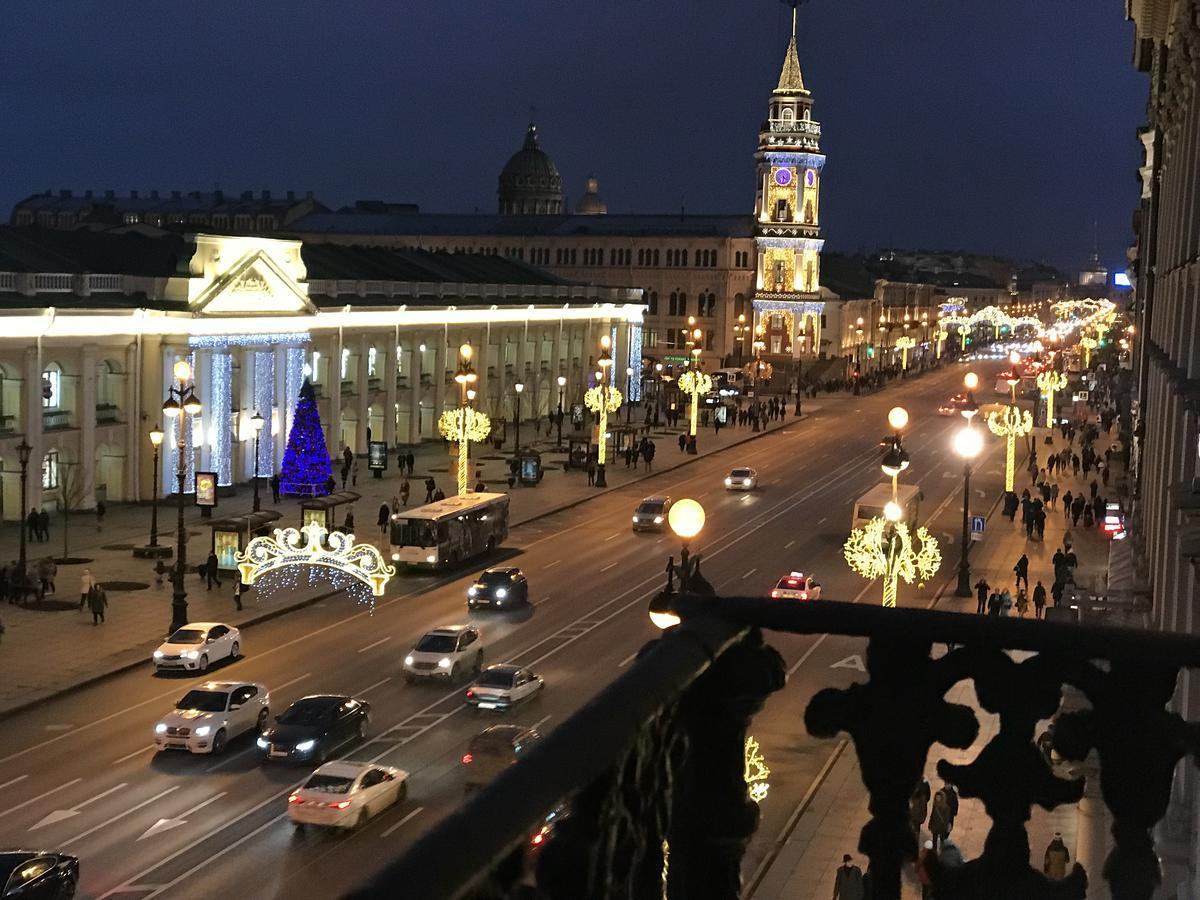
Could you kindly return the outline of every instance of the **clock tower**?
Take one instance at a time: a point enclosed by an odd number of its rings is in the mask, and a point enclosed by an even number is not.
[[[754,307],[758,324],[762,326],[766,354],[776,356],[817,356],[820,350],[821,314],[825,306],[820,300],[820,254],[823,244],[819,225],[821,177],[825,158],[820,151],[820,125],[811,117],[812,97],[803,80],[797,51],[796,32],[796,8],[792,9],[792,30],[778,84],[770,96],[768,117],[760,129],[756,158],[757,182],[755,213],[755,234],[757,265]]]

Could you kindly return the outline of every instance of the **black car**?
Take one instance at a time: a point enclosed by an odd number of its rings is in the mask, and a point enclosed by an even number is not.
[[[0,851],[0,897],[27,900],[69,900],[75,896],[79,875],[79,860],[75,857],[60,853],[29,850]]]
[[[334,751],[350,742],[363,740],[369,720],[370,705],[366,702],[342,695],[312,695],[297,700],[282,714],[275,718],[275,724],[266,729],[258,739],[258,746],[265,751],[267,760],[323,761]]]
[[[517,567],[498,567],[485,570],[473,585],[468,588],[468,609],[480,607],[507,608],[528,602],[528,584],[525,574]]]

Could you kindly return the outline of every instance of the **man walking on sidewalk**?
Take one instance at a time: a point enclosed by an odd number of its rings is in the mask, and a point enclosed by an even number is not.
[[[107,598],[103,589],[97,585],[93,587],[88,597],[89,607],[93,615],[93,626],[104,623],[105,619],[105,609],[108,604]]]
[[[990,585],[985,578],[981,578],[974,586],[977,593],[977,614],[985,614],[987,606],[988,593],[990,590]]]
[[[1043,614],[1046,603],[1047,591],[1039,579],[1034,588],[1032,597],[1035,610],[1035,618],[1039,619],[1043,618]]]
[[[205,563],[205,573],[207,585],[207,590],[211,590],[214,582],[215,582],[218,588],[222,586],[219,576],[219,561],[214,552],[211,551]]]
[[[1027,555],[1023,553],[1013,568],[1016,578],[1016,585],[1017,589],[1021,588],[1023,581],[1026,590],[1028,590],[1028,575],[1029,561]]]
[[[862,870],[853,864],[850,854],[844,854],[842,865],[837,869],[832,900],[865,900]]]

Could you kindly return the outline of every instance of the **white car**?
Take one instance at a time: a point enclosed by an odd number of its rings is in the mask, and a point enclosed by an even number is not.
[[[507,710],[524,701],[539,695],[544,689],[544,681],[542,677],[527,669],[511,665],[494,665],[487,667],[466,692],[465,702],[479,710]]]
[[[220,623],[201,622],[187,624],[173,633],[153,652],[152,659],[156,672],[168,669],[205,672],[213,662],[223,659],[237,659],[240,655],[240,633],[237,628]]]
[[[220,754],[230,740],[245,732],[261,733],[268,725],[270,697],[266,687],[258,683],[209,681],[189,691],[176,703],[174,711],[161,718],[153,728],[156,750],[180,749],[195,753]]]
[[[408,772],[387,766],[370,763],[344,760],[321,765],[304,784],[288,797],[288,817],[298,829],[308,825],[343,828],[352,828],[365,824],[367,820],[403,800],[406,796]]]
[[[810,575],[806,575],[801,572],[791,572],[790,574],[781,578],[770,594],[772,599],[820,600],[822,586]]]
[[[728,490],[754,490],[757,486],[757,473],[755,469],[746,467],[733,468],[724,481],[725,488]]]
[[[463,674],[477,675],[482,665],[482,648],[480,631],[473,625],[454,625],[436,628],[424,635],[403,661],[404,678],[408,684],[422,678],[443,678],[449,681],[456,681]]]

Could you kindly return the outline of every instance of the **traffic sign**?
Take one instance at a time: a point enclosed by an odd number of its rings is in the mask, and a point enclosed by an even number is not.
[[[979,541],[983,539],[986,524],[986,520],[984,516],[975,515],[971,517],[971,534],[970,536],[972,541]]]

